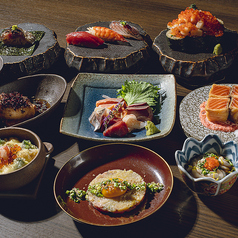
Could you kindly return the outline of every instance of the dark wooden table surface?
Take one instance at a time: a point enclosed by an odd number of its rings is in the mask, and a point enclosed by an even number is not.
[[[174,155],[175,151],[182,148],[183,143],[186,138],[180,126],[178,110],[181,99],[191,91],[177,83],[177,112],[175,124],[172,131],[167,137],[149,142],[137,143],[153,150],[162,156],[170,164],[174,177],[174,186],[170,197],[161,209],[151,216],[139,222],[130,225],[117,227],[95,227],[75,222],[58,207],[53,195],[53,182],[56,174],[60,167],[73,156],[85,149],[98,144],[99,143],[72,138],[59,133],[59,125],[71,83],[78,72],[66,66],[63,55],[51,68],[39,73],[54,73],[63,76],[68,83],[68,88],[60,106],[55,113],[46,122],[30,128],[40,136],[43,141],[51,142],[55,148],[49,161],[36,199],[0,199],[0,237],[98,237],[158,237],[238,237],[238,182],[233,186],[230,191],[223,195],[216,197],[207,197],[199,196],[187,188],[183,182],[176,166]],[[143,27],[153,40],[162,30],[166,28],[167,22],[177,17],[178,13],[183,10],[193,2],[187,0],[171,1],[153,0],[90,0],[86,1],[78,0],[5,0],[0,2],[0,28],[27,22],[43,24],[56,32],[60,46],[64,48],[66,44],[65,35],[73,31],[79,26],[92,22],[118,20],[122,19],[137,23]],[[210,11],[216,16],[224,21],[227,28],[238,31],[238,0],[200,0],[195,3],[201,9]],[[164,73],[155,55],[141,71],[141,73],[156,74]],[[236,66],[229,73],[226,80],[234,82],[238,78]]]

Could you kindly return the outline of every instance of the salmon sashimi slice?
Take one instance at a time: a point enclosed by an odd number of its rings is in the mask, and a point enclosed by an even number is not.
[[[221,85],[213,84],[211,88],[209,93],[209,97],[228,97],[230,96],[231,88],[231,87],[225,85]]]
[[[238,97],[233,97],[230,104],[229,109],[230,107],[230,117],[231,121],[236,122],[234,123],[238,123]]]
[[[229,108],[230,98],[220,98],[216,97],[214,98],[212,97],[207,100],[206,107],[205,107],[207,119],[212,122],[223,122],[227,121],[229,114]]]
[[[125,100],[122,98],[105,98],[107,99],[103,99],[96,101],[96,107],[100,106],[98,105],[109,104],[116,104]]]
[[[238,97],[238,85],[233,85],[231,91],[231,97]]]

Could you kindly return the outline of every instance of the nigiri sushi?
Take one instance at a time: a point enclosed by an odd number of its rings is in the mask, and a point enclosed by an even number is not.
[[[113,42],[118,41],[127,42],[124,37],[120,34],[106,27],[94,26],[95,27],[90,27],[86,29],[88,30],[87,32],[96,36],[107,42]]]
[[[66,39],[67,43],[74,45],[83,46],[91,48],[96,48],[103,44],[104,42],[102,39],[96,36],[84,31],[80,31],[76,32],[73,32],[66,35]]]
[[[143,38],[139,31],[136,27],[130,25],[125,21],[112,21],[109,26],[110,28],[111,29],[127,38],[133,38],[139,40],[143,40]]]

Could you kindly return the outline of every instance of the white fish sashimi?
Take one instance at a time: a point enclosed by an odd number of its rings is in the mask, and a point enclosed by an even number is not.
[[[127,38],[133,38],[139,40],[143,40],[143,38],[139,31],[136,27],[130,25],[125,21],[112,21],[109,26],[109,28],[122,35]]]
[[[100,107],[96,107],[93,112],[90,116],[89,118],[89,122],[94,126],[94,131],[96,131],[100,129],[101,127],[104,115],[107,113],[107,108]]]
[[[141,129],[145,127],[146,123],[147,122],[138,121],[135,115],[133,114],[129,114],[125,116],[124,116],[122,120],[125,122],[128,128],[129,132],[130,132],[137,129]]]

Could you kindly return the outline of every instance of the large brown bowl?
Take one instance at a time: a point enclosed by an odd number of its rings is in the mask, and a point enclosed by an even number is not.
[[[62,210],[77,222],[98,226],[120,226],[136,222],[145,218],[151,215],[160,209],[170,196],[173,186],[173,177],[171,169],[165,160],[159,155],[153,151],[144,147],[137,145],[125,143],[111,143],[92,147],[83,151],[79,154],[69,160],[60,170],[55,178],[54,187],[54,195],[58,204]],[[116,215],[117,214],[111,214],[103,213],[96,209],[87,201],[81,201],[80,203],[76,203],[69,200],[65,192],[75,187],[86,191],[88,185],[95,176],[108,170],[113,170],[111,169],[132,170],[142,176],[145,182],[148,183],[153,181],[155,182],[164,184],[164,189],[160,192],[151,197],[147,193],[145,198],[141,204],[131,211]]]
[[[46,148],[46,147],[39,137],[33,132],[27,129],[22,128],[18,127],[10,127],[6,128],[0,129],[0,138],[5,139],[3,138],[15,137],[19,139],[20,140],[25,140],[23,139],[29,140],[40,149],[36,156],[30,163],[23,167],[15,171],[5,174],[0,174],[0,191],[13,190],[21,187],[29,183],[35,179],[38,176],[42,169],[45,163],[46,159],[46,155],[50,153],[53,146],[48,146],[48,148]]]

